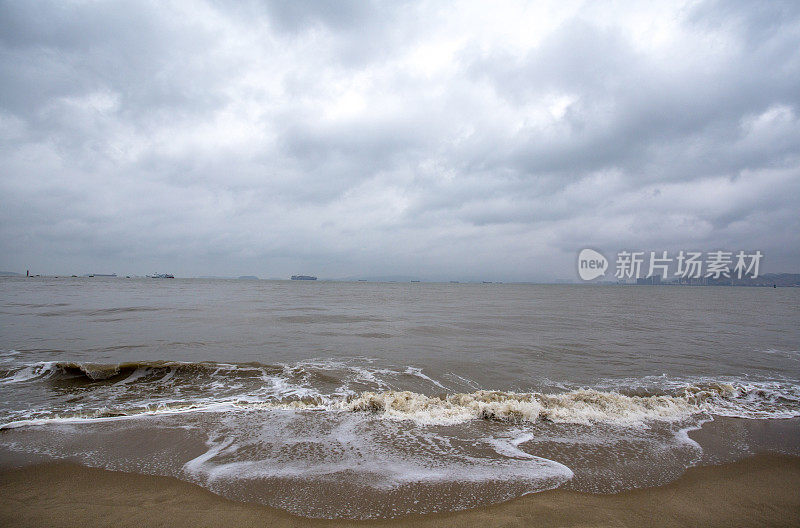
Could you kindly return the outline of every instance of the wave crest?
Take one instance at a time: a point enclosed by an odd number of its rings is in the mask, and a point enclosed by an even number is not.
[[[628,395],[613,391],[601,391],[593,389],[579,389],[557,394],[521,393],[498,391],[480,391],[440,396],[431,396],[405,391],[366,392],[337,406],[344,410],[371,413],[389,419],[409,420],[431,424],[451,424],[476,419],[517,422],[541,422],[587,424],[595,423],[636,424],[648,421],[676,421],[701,412],[712,414],[747,417],[775,417],[782,418],[800,416],[799,398],[760,388],[751,388],[726,384],[710,384],[702,387],[689,386],[673,394],[645,395]]]
[[[698,411],[698,407],[681,396],[630,396],[614,392],[607,392],[590,389],[581,389],[559,394],[521,393],[497,391],[482,391],[433,397],[406,391],[366,392],[340,406],[345,410],[368,412],[392,419],[405,419],[434,424],[451,424],[473,419],[519,422],[590,423],[594,422],[637,423],[647,420],[676,420]]]

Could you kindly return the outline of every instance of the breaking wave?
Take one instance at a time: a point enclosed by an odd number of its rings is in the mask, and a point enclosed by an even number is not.
[[[71,394],[78,405],[55,409],[51,397],[48,405],[7,416],[3,428],[59,421],[77,421],[122,418],[166,413],[271,409],[278,410],[362,413],[380,419],[412,421],[422,425],[454,425],[476,420],[522,423],[545,423],[634,425],[649,422],[675,422],[697,414],[758,418],[788,418],[800,416],[800,387],[792,384],[697,381],[680,384],[670,382],[660,391],[626,390],[622,388],[574,388],[552,393],[479,390],[468,392],[449,391],[445,384],[426,375],[416,367],[370,369],[360,364],[313,362],[291,365],[232,364],[201,362],[144,361],[109,365],[71,362],[46,362],[0,371],[0,385],[36,383],[45,387],[53,385],[66,394]],[[414,381],[414,391],[401,386]]]
[[[497,391],[478,391],[466,394],[456,394],[439,397],[431,397],[406,391],[377,393],[369,392],[341,405],[344,410],[365,411],[393,419],[408,419],[423,423],[439,424],[458,423],[473,419],[519,422],[590,423],[640,423],[647,420],[677,420],[702,409],[684,395],[674,396],[629,396],[615,392],[604,392],[591,389],[579,389],[560,394],[520,393]]]

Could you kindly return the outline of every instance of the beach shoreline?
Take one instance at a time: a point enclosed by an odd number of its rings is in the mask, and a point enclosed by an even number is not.
[[[300,526],[406,527],[477,526],[484,528],[502,526],[799,526],[800,519],[800,457],[772,454],[760,454],[739,461],[720,465],[689,468],[680,478],[664,486],[636,489],[605,495],[558,489],[528,495],[503,503],[462,511],[363,521],[310,519],[258,504],[237,502],[217,495],[199,486],[170,477],[135,474],[87,467],[72,463],[59,462],[0,468],[0,524],[7,526],[275,526],[291,527]]]

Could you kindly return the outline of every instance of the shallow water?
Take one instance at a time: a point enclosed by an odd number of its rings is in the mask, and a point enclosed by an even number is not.
[[[0,279],[0,457],[27,455],[75,459],[93,466],[177,476],[231,497],[257,501],[309,516],[366,518],[466,508],[558,486],[604,492],[663,483],[675,478],[689,465],[728,459],[765,448],[800,453],[797,421],[800,406],[800,290],[711,287],[305,282],[275,281],[114,279],[36,279]]]

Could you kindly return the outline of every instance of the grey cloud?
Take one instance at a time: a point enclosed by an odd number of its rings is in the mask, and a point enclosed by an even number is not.
[[[687,247],[763,248],[774,271],[800,271],[797,211],[800,207],[800,12],[794,3],[705,2],[683,9],[673,6],[630,4],[614,14],[610,5],[594,4],[561,16],[528,43],[524,30],[514,38],[510,19],[526,13],[509,13],[509,28],[492,29],[488,8],[465,3],[448,11],[425,3],[315,2],[174,3],[7,2],[0,5],[0,162],[0,268],[40,267],[43,272],[91,271],[96,262],[123,273],[169,270],[179,274],[288,275],[301,269],[324,276],[394,273],[441,278],[478,277],[491,271],[495,279],[520,280],[572,277],[574,253],[582,247],[668,249]],[[665,24],[662,37],[652,39],[640,24]],[[514,11],[511,3],[493,9]]]
[[[278,29],[293,31],[305,30],[316,25],[323,25],[334,30],[345,31],[357,29],[373,23],[378,19],[386,15],[377,2],[353,0],[342,1],[332,0],[315,1],[309,0],[302,0],[291,2],[286,2],[278,0],[270,0],[262,4],[274,22],[274,26]]]
[[[519,63],[500,57],[483,58],[471,66],[472,74],[488,77],[501,96],[523,101],[540,97],[550,90],[574,95],[577,100],[566,109],[563,126],[553,131],[534,128],[520,132],[510,151],[502,151],[496,164],[513,163],[517,168],[530,172],[572,172],[616,167],[639,172],[641,177],[689,178],[735,168],[731,166],[716,167],[715,158],[730,161],[727,145],[736,141],[740,120],[766,111],[771,105],[784,104],[797,108],[800,80],[797,69],[798,54],[761,49],[745,50],[722,62],[715,58],[697,63],[693,55],[677,56],[669,63],[653,63],[633,50],[632,45],[613,31],[594,29],[583,20],[573,20]],[[683,141],[689,138],[706,142],[709,149],[693,161],[690,174],[676,174],[663,164],[655,172],[647,163],[672,141]],[[763,152],[762,164],[774,159],[774,152]],[[747,166],[749,160],[742,160],[739,166]]]
[[[779,42],[783,45],[790,45],[792,38],[797,38],[797,29],[795,25],[800,17],[800,4],[791,0],[783,0],[754,4],[745,0],[707,0],[692,7],[687,14],[687,21],[707,29],[716,30],[723,29],[735,32],[741,38],[741,42],[751,47],[762,47],[765,42]]]

